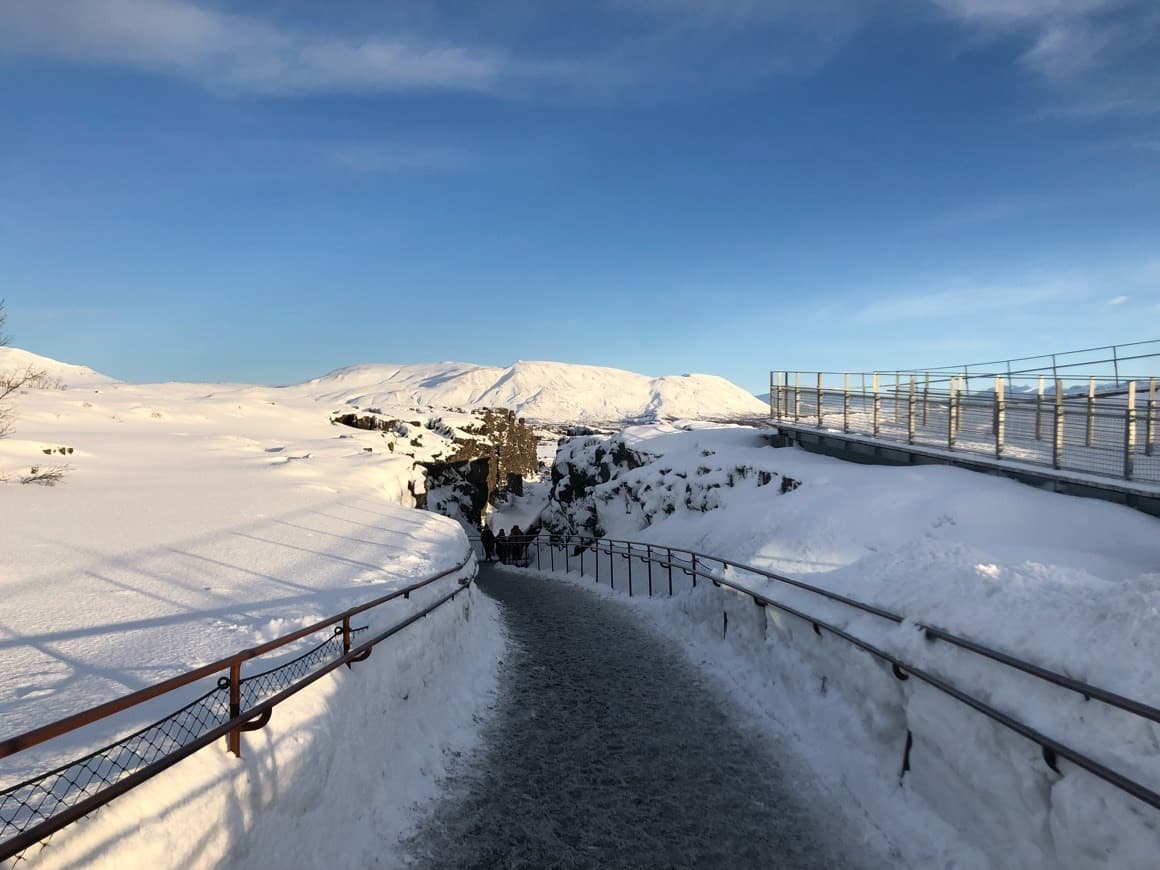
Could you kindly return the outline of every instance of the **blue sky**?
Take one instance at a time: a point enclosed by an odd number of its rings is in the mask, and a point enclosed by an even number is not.
[[[771,368],[882,369],[956,363],[1160,336],[1160,9],[1150,0],[594,0],[497,0],[491,3],[264,0],[0,0],[0,287],[15,345],[135,380],[194,379],[295,382],[353,362],[561,360],[615,366],[649,373],[714,372],[762,392]]]

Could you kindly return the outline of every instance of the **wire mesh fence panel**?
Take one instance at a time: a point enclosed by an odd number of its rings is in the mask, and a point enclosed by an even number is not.
[[[0,792],[0,843],[60,814],[125,777],[149,766],[229,720],[229,687],[218,686],[169,716],[82,758]]]
[[[0,844],[68,810],[128,776],[151,766],[228,722],[231,717],[229,677],[222,677],[214,688],[170,715],[77,760],[0,791]],[[289,661],[241,680],[240,693],[242,713],[294,685],[326,664],[344,655],[342,634],[335,634]],[[365,626],[351,630],[352,636],[366,630]]]

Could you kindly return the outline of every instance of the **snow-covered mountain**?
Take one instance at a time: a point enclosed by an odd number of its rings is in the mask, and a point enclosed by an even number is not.
[[[45,373],[50,381],[64,387],[77,387],[105,383],[114,383],[116,380],[85,366],[69,364],[13,347],[0,347],[0,373],[31,370]]]
[[[403,365],[363,364],[343,368],[301,384],[278,388],[278,392],[332,406],[329,411],[344,405],[359,409],[380,408],[391,414],[404,409],[472,409],[501,406],[531,420],[550,423],[605,423],[659,419],[746,417],[767,414],[768,405],[722,377],[700,374],[653,377],[613,368],[540,361],[518,361],[507,368],[456,362],[441,362]],[[0,372],[30,368],[42,371],[62,386],[81,387],[117,381],[87,367],[65,363],[15,348],[0,348]]]
[[[310,394],[320,401],[366,407],[440,407],[459,408],[504,407],[532,420],[551,422],[604,422],[645,419],[751,416],[767,413],[768,407],[751,394],[723,378],[710,375],[692,374],[654,378],[618,369],[542,361],[519,361],[505,368],[451,362],[405,365],[355,365],[287,389]]]

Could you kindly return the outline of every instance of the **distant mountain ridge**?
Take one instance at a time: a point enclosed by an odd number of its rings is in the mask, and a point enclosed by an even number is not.
[[[469,410],[490,407],[505,407],[530,420],[552,423],[610,423],[658,419],[751,417],[768,413],[767,405],[725,378],[701,373],[653,377],[614,368],[543,361],[519,361],[507,367],[445,362],[400,365],[362,364],[342,368],[300,384],[275,388],[233,384],[228,386],[273,391],[332,406],[328,412],[344,406],[361,409],[381,408],[386,412],[430,407]],[[0,348],[0,372],[31,367],[43,371],[63,386],[78,387],[120,383],[88,367],[64,363],[15,348]]]
[[[519,361],[505,368],[453,362],[405,365],[359,365],[348,367],[288,389],[309,392],[320,401],[367,407],[428,406],[459,408],[506,407],[523,417],[544,422],[606,422],[647,419],[749,416],[765,413],[768,407],[751,394],[722,377],[700,374],[652,377],[613,368],[542,361]]]

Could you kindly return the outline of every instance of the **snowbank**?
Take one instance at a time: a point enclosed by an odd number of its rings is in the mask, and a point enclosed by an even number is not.
[[[26,852],[31,867],[336,867],[400,866],[405,860],[399,842],[438,795],[438,784],[453,759],[477,746],[476,720],[495,692],[497,663],[503,646],[495,603],[474,588],[383,643],[365,663],[335,671],[276,708],[266,729],[243,735],[242,758],[234,758],[221,746],[209,747],[55,835],[45,847]],[[428,601],[417,592],[410,601],[375,618],[375,627],[387,627]]]
[[[1160,678],[1150,665],[1160,657],[1160,522],[1126,508],[1042,492],[1010,481],[945,467],[893,468],[855,465],[790,449],[770,449],[757,431],[733,427],[651,426],[634,428],[611,440],[575,439],[562,447],[555,473],[557,502],[545,512],[545,525],[720,554],[897,611],[910,618],[902,627],[751,574],[730,573],[730,578],[834,624],[906,658],[1155,789],[1160,787],[1160,727],[940,644],[925,642],[913,622],[931,623],[1147,703],[1160,698]],[[703,583],[693,592],[685,579],[677,600],[639,604],[726,671],[781,728],[798,734],[804,752],[834,787],[844,790],[891,838],[912,867],[947,863],[1026,867],[1153,867],[1160,850],[1160,813],[1063,761],[1059,776],[1046,765],[1035,745],[915,681],[901,682],[871,657],[791,616],[755,607],[747,597]],[[959,833],[967,848],[947,850],[919,831],[932,817]],[[907,732],[913,735],[909,772],[899,780]]]

